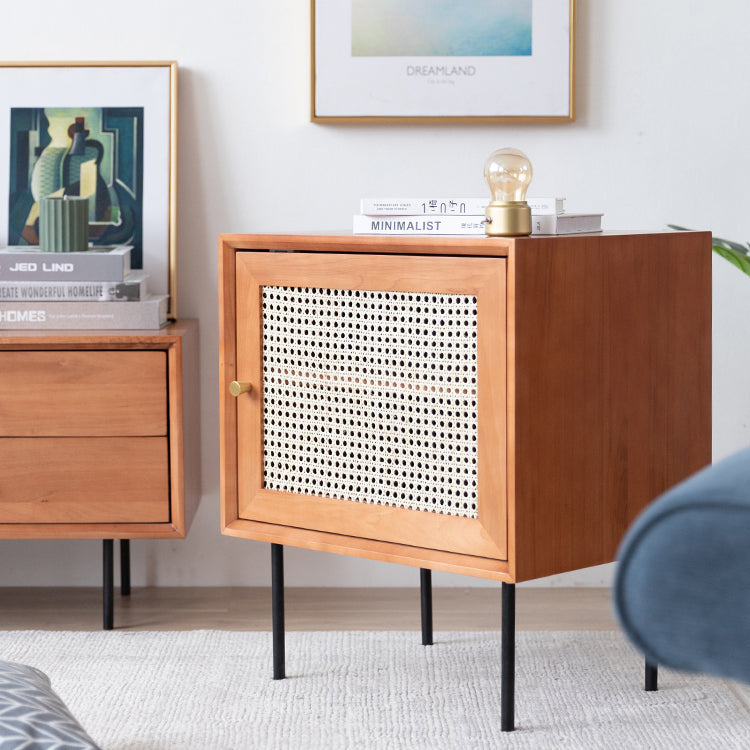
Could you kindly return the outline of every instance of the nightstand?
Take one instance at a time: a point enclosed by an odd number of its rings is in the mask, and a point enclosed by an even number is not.
[[[422,569],[423,642],[431,642],[430,569],[454,572],[502,581],[502,725],[513,729],[515,583],[612,561],[620,538],[637,513],[659,493],[711,461],[711,253],[710,233],[632,233],[507,238],[226,235],[220,237],[220,327],[222,526],[224,534],[271,542],[273,551],[275,677],[283,677],[283,544],[411,565]]]
[[[113,539],[121,539],[123,594],[129,593],[129,539],[185,537],[200,499],[199,448],[198,321],[184,320],[157,330],[121,331],[3,331],[0,336],[0,539],[103,538],[104,629],[112,629]]]

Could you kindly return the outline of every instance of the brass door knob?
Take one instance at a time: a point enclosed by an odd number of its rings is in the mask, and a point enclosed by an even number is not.
[[[252,384],[248,382],[232,381],[229,387],[230,394],[235,397],[238,397],[240,394],[251,391],[252,387]]]

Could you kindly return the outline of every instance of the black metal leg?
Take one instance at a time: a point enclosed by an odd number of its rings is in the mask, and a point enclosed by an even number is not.
[[[106,538],[103,542],[103,630],[109,630],[113,629],[113,557],[113,540]]]
[[[128,539],[120,539],[120,551],[121,595],[124,596],[129,596],[131,592],[130,571],[130,547]]]
[[[658,691],[658,665],[647,660],[645,662],[645,691]]]
[[[279,544],[272,544],[272,625],[273,647],[273,680],[285,679],[285,635],[284,612],[284,583],[283,560],[283,546]]]
[[[514,731],[514,700],[515,678],[515,584],[502,582],[502,621],[501,644],[501,731]]]
[[[433,618],[432,595],[432,586],[431,569],[420,568],[421,605],[422,646],[433,645]]]

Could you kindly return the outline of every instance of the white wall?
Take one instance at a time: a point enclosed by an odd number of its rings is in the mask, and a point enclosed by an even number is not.
[[[7,60],[177,60],[180,66],[179,205],[179,314],[201,319],[202,424],[186,426],[202,431],[203,495],[201,509],[186,541],[134,541],[134,585],[267,585],[270,569],[268,545],[222,537],[219,532],[217,270],[217,236],[220,232],[347,231],[360,196],[433,193],[485,194],[481,168],[488,153],[502,146],[517,146],[529,154],[536,170],[532,193],[566,195],[569,209],[603,210],[607,229],[660,229],[673,222],[739,240],[750,239],[750,150],[747,145],[750,4],[744,0],[578,1],[577,122],[557,125],[322,125],[309,123],[309,0],[181,0],[132,0],[123,7],[92,3],[77,8],[51,0],[38,0],[33,6],[4,3],[2,57]],[[746,378],[750,368],[750,280],[720,259],[715,259],[714,454],[722,456],[750,442],[750,392]],[[100,579],[100,541],[1,541],[0,585],[96,585]],[[286,575],[289,585],[417,585],[416,569],[289,549]],[[545,580],[561,585],[602,585],[610,581],[611,565]],[[473,579],[437,574],[436,585],[484,584]]]

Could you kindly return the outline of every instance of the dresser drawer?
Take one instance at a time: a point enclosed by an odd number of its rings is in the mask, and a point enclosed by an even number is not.
[[[170,521],[168,442],[166,437],[145,437],[97,438],[0,438],[0,516],[4,523],[142,523]]]
[[[0,370],[0,437],[69,436],[162,436],[167,434],[167,354],[163,351],[117,351],[48,350],[44,351],[3,351]]]

